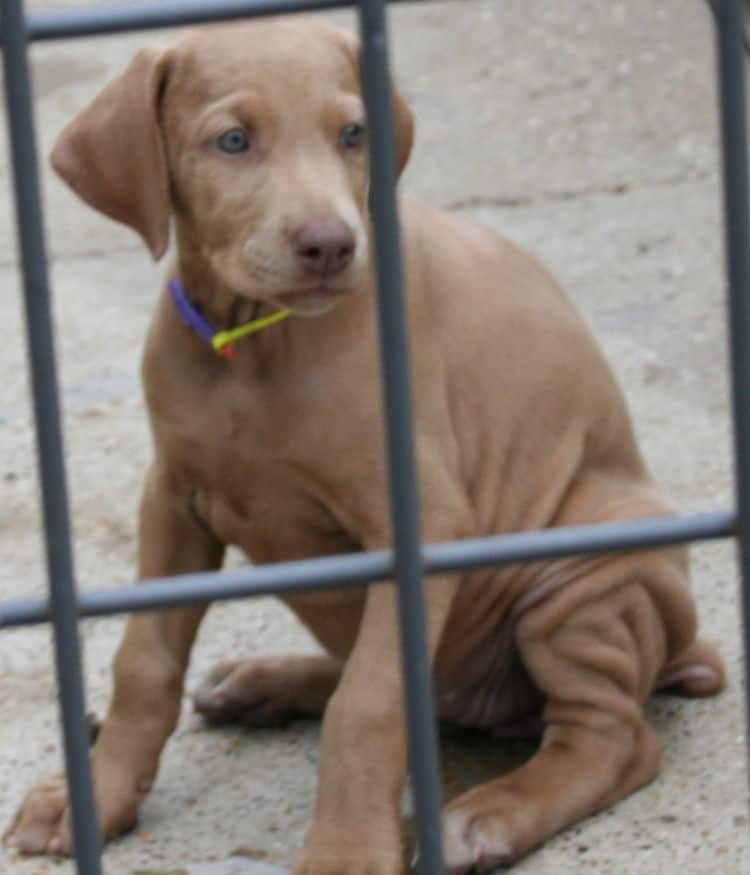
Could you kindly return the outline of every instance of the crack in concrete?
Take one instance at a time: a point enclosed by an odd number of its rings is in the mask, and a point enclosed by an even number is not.
[[[498,196],[473,195],[450,202],[442,207],[447,211],[454,212],[482,208],[518,208],[543,205],[547,203],[557,203],[597,196],[618,196],[634,191],[642,191],[654,187],[667,187],[710,179],[717,177],[717,172],[712,170],[703,170],[687,176],[683,175],[653,180],[643,184],[621,182],[608,185],[548,191],[532,195]],[[68,253],[62,252],[53,253],[48,256],[48,263],[110,257],[110,256],[135,252],[144,248],[140,242],[109,248],[92,248]],[[16,256],[0,257],[0,270],[18,266],[19,262]]]
[[[634,191],[642,191],[650,188],[675,186],[681,184],[703,181],[718,176],[715,171],[704,170],[688,176],[683,175],[650,181],[644,184],[633,184],[624,182],[614,183],[610,185],[548,191],[530,195],[506,196],[496,196],[474,195],[451,202],[443,207],[446,211],[457,212],[485,207],[494,208],[517,208],[543,205],[549,203],[556,203],[598,196],[619,196]]]
[[[72,252],[61,252],[49,253],[47,258],[48,264],[64,261],[73,261],[100,258],[105,258],[117,255],[135,252],[143,250],[143,244],[139,243],[124,245],[108,248],[95,248],[79,250]],[[19,266],[20,262],[16,255],[0,257],[0,270]]]

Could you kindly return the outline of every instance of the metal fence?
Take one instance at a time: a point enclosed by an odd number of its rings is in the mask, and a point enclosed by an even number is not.
[[[387,50],[385,0],[171,0],[25,15],[22,0],[1,0],[0,31],[10,135],[46,545],[49,599],[27,598],[0,601],[0,629],[52,621],[71,804],[78,875],[101,875],[101,850],[93,802],[78,630],[78,618],[293,591],[361,585],[392,578],[397,581],[409,740],[409,757],[422,875],[443,873],[440,825],[440,790],[429,662],[427,656],[422,577],[433,573],[591,553],[729,537],[737,537],[742,575],[743,641],[747,665],[750,657],[750,270],[744,54],[742,0],[720,0],[716,9],[720,89],[729,327],[735,458],[736,510],[487,537],[422,546],[411,421],[408,344],[403,304]],[[183,24],[357,6],[363,50],[362,74],[369,125],[382,372],[385,406],[394,550],[288,562],[227,572],[193,574],[109,590],[77,593],[73,564],[48,277],[28,62],[28,42],[176,26]],[[745,701],[750,703],[750,672]]]

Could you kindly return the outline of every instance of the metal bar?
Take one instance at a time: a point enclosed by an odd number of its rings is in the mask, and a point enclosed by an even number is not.
[[[370,196],[378,289],[377,297],[380,347],[380,361],[384,402],[395,573],[398,605],[404,702],[407,724],[408,755],[415,812],[419,872],[423,875],[441,875],[444,871],[441,820],[441,787],[423,582],[418,488],[413,435],[408,342],[403,292],[400,228],[396,196],[396,150],[384,1],[380,0],[361,0],[358,7],[361,42],[361,75],[367,115],[371,189]]]
[[[735,514],[723,511],[670,517],[654,517],[580,526],[564,527],[471,539],[429,546],[424,550],[426,571],[430,574],[457,570],[555,559],[585,554],[628,551],[653,548],[699,540],[710,540],[734,536],[736,529]]]
[[[129,31],[166,28],[191,24],[226,21],[247,17],[287,14],[297,12],[330,10],[354,6],[357,0],[159,0],[159,2],[116,4],[97,7],[41,12],[27,16],[27,40],[32,41],[44,41],[98,35],[108,35]],[[3,35],[0,29],[0,46],[3,42]],[[406,2],[406,0],[390,0],[390,2]]]
[[[743,582],[744,639],[746,658],[750,663],[750,459],[741,451],[750,436],[750,357],[746,335],[750,325],[750,262],[748,258],[748,199],[741,8],[739,0],[720,0],[719,27],[725,189],[738,516],[726,512],[531,532],[420,547],[406,345],[395,200],[383,0],[360,0],[364,71],[371,130],[373,205],[382,292],[379,296],[395,550],[267,566],[223,574],[189,575],[116,590],[85,593],[76,603],[44,247],[26,57],[26,42],[234,19],[240,17],[339,8],[353,5],[354,0],[231,0],[198,3],[187,0],[37,14],[24,20],[20,0],[4,0],[0,43],[5,43],[4,62],[26,297],[27,319],[47,547],[50,601],[29,598],[0,604],[0,628],[53,619],[68,771],[76,777],[71,786],[74,831],[79,872],[95,875],[100,872],[98,831],[95,822],[83,718],[85,712],[76,617],[169,607],[183,604],[297,590],[361,584],[391,577],[395,568],[398,585],[410,739],[410,761],[414,779],[420,851],[420,871],[434,875],[442,871],[437,760],[420,574],[555,558],[574,554],[643,548],[739,534]],[[746,701],[750,708],[750,675]]]
[[[136,585],[79,593],[78,614],[82,617],[104,616],[129,611],[165,609],[197,603],[309,590],[364,585],[393,577],[393,555],[387,550],[257,566],[225,572],[193,574],[142,582]],[[653,518],[494,536],[428,545],[423,549],[423,571],[432,574],[533,561],[540,561],[587,553],[601,553],[660,547],[673,544],[733,537],[736,530],[735,516],[729,512],[712,512],[675,517]],[[47,601],[37,598],[21,598],[0,602],[0,629],[45,622],[50,618]]]
[[[735,486],[737,497],[739,559],[742,579],[742,617],[745,664],[750,669],[750,250],[750,221],[748,213],[748,186],[744,38],[742,0],[722,0],[718,12],[718,58],[721,112],[722,153],[726,259],[728,285],[730,354],[735,456]],[[750,670],[745,673],[746,693],[745,700],[747,725],[750,726]]]
[[[750,23],[747,18],[747,14],[746,13],[744,24],[743,34],[744,46],[746,53],[750,54]],[[718,18],[720,4],[722,0],[706,0],[714,16]],[[750,0],[744,0],[744,3],[746,10],[750,10]]]
[[[391,552],[383,551],[293,562],[277,563],[222,572],[194,573],[156,579],[113,589],[79,593],[78,605],[79,615],[83,617],[103,616],[128,611],[158,610],[203,602],[230,600],[237,598],[365,584],[392,577]],[[46,621],[48,615],[45,599],[11,599],[0,604],[0,628]]]
[[[122,3],[98,7],[44,12],[29,17],[30,39],[37,41],[84,36],[116,34],[122,32],[166,28],[191,24],[226,21],[251,16],[259,16],[341,8],[353,5],[351,0],[159,0],[159,2]]]
[[[55,355],[33,116],[27,45],[22,0],[3,0],[2,23],[7,42],[3,52],[4,73],[19,241],[23,276],[27,341],[30,360],[39,470],[41,484],[51,616],[54,626],[54,646],[63,729],[63,738],[72,816],[72,828],[78,871],[87,875],[100,875],[100,840],[95,810],[88,750],[85,701],[78,633],[75,585],[57,384]]]

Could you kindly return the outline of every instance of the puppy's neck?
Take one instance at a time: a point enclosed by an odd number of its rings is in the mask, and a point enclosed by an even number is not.
[[[288,367],[297,358],[306,359],[311,350],[319,358],[321,348],[326,348],[327,338],[333,340],[332,348],[340,348],[344,337],[356,338],[360,344],[369,331],[374,312],[371,296],[375,293],[373,277],[367,277],[358,292],[347,296],[332,308],[320,314],[307,316],[296,314],[233,344],[238,363],[267,371],[273,366],[279,368]],[[271,301],[238,295],[221,280],[208,258],[178,216],[176,226],[177,249],[174,273],[180,280],[185,294],[192,305],[215,332],[227,331],[279,313],[279,305]],[[168,293],[165,298],[164,317],[176,325],[182,321]],[[192,343],[205,344],[193,334]]]
[[[178,250],[177,261],[177,274],[182,282],[189,300],[198,311],[216,331],[229,330],[251,320],[257,319],[272,312],[277,308],[266,302],[259,300],[252,300],[234,293],[224,285],[203,257],[189,248],[181,246]]]

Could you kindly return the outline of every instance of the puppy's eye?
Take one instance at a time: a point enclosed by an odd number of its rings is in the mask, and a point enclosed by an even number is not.
[[[250,147],[250,140],[248,132],[242,128],[234,128],[223,133],[215,142],[218,149],[227,154],[240,154],[248,151]]]
[[[345,127],[341,133],[340,138],[341,145],[346,149],[354,150],[360,148],[364,143],[366,135],[366,130],[363,124],[353,123]]]

